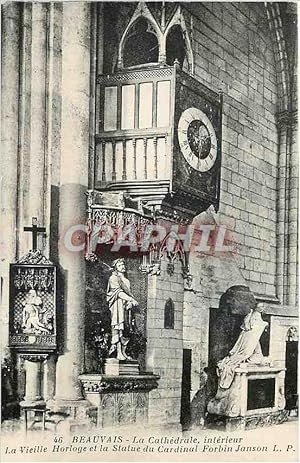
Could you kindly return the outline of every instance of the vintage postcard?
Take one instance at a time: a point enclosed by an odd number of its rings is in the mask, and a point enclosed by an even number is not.
[[[2,100],[1,217],[1,444],[2,461],[238,461],[298,462],[298,191],[297,2],[232,2],[6,1],[1,4],[1,96]]]

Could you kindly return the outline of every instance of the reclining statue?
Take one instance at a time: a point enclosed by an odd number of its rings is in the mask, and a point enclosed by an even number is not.
[[[233,381],[236,368],[242,363],[245,362],[255,364],[265,364],[266,362],[263,356],[259,340],[268,323],[263,320],[261,314],[264,310],[264,306],[262,303],[258,303],[254,309],[247,314],[241,326],[241,332],[235,344],[227,356],[217,363],[217,374],[219,378],[219,388],[224,389],[229,389]]]

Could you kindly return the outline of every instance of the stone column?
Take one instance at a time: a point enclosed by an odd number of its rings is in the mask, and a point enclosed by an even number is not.
[[[1,311],[1,336],[3,349],[7,347],[8,341],[8,317],[9,295],[9,263],[15,261],[16,255],[16,234],[17,200],[18,158],[18,113],[19,91],[19,69],[20,3],[9,2],[2,5],[2,59],[1,100],[2,121],[1,130],[2,153],[1,162],[1,170],[2,174],[1,183],[1,272],[3,280],[2,287],[3,288],[2,299],[3,307]]]
[[[32,40],[32,5],[30,2],[22,3],[21,27],[19,51],[20,51],[20,70],[19,91],[20,95],[19,104],[19,155],[18,178],[17,233],[17,259],[26,254],[31,247],[32,241],[31,234],[23,232],[23,228],[32,222],[32,215],[29,209],[30,156],[31,142],[31,81],[32,59],[32,52],[31,48]]]
[[[81,385],[77,376],[82,373],[84,357],[84,325],[85,303],[85,262],[83,252],[69,250],[65,240],[66,232],[73,226],[77,224],[84,224],[86,220],[86,203],[85,192],[87,188],[88,176],[89,124],[90,62],[90,4],[82,2],[64,2],[63,7],[62,68],[62,101],[61,124],[61,173],[59,223],[60,242],[59,255],[59,262],[64,275],[64,327],[63,354],[58,357],[56,376],[56,402],[75,401],[82,399]]]
[[[298,253],[298,204],[299,191],[298,187],[299,177],[299,165],[298,161],[299,157],[298,153],[297,134],[297,120],[296,115],[290,120],[289,135],[289,141],[290,145],[289,156],[289,181],[288,196],[289,200],[288,205],[288,259],[287,257],[288,265],[288,279],[287,283],[288,287],[287,296],[287,301],[289,305],[297,305],[298,285],[297,286],[298,279],[298,261],[297,257]]]
[[[43,398],[46,400],[52,400],[55,394],[55,387],[56,365],[56,356],[54,355],[50,355],[46,360],[44,363],[44,381],[43,386],[44,384],[43,393]]]
[[[46,182],[45,174],[46,164],[46,105],[47,55],[47,11],[48,5],[41,3],[32,3],[32,31],[31,54],[32,61],[31,76],[31,123],[30,146],[30,174],[29,197],[29,219],[31,223],[31,216],[37,217],[40,225],[43,225],[45,216],[44,206]],[[38,248],[41,248],[42,236],[38,236]]]
[[[278,176],[277,187],[277,252],[276,259],[277,265],[276,276],[277,296],[282,304],[286,303],[285,286],[286,260],[285,244],[286,240],[286,210],[287,206],[286,204],[287,200],[286,196],[287,170],[287,157],[286,146],[287,139],[285,127],[280,123],[278,128],[279,134]]]
[[[277,247],[277,294],[282,304],[297,305],[297,275],[298,271],[297,260],[298,197],[298,156],[296,130],[297,132],[296,114],[284,112],[278,115],[279,141],[279,169],[278,184]]]
[[[36,359],[25,359],[24,367],[25,367],[26,380],[25,395],[24,399],[20,403],[21,407],[36,405],[41,405],[45,403],[42,398],[41,391],[41,365],[43,358],[38,358],[38,355]]]

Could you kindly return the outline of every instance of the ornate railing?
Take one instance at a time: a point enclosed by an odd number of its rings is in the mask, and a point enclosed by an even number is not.
[[[175,71],[173,67],[166,66],[162,68],[155,67],[143,69],[123,71],[111,76],[99,76],[97,82],[97,100],[96,123],[97,127],[95,161],[95,188],[106,189],[112,184],[122,182],[154,181],[166,180],[170,178],[173,112],[173,92]]]

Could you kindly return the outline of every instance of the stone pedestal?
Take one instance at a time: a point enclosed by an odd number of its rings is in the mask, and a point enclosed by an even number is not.
[[[207,422],[208,426],[212,424],[222,422],[227,430],[251,428],[279,422],[285,419],[286,415],[284,408],[285,407],[284,390],[284,373],[285,369],[271,367],[267,365],[258,366],[245,363],[236,369],[234,379],[229,389],[223,389],[219,387],[216,395],[208,404],[207,408],[208,414]]]
[[[100,428],[115,427],[133,425],[145,425],[148,421],[148,410],[149,392],[153,389],[157,388],[159,376],[151,374],[137,375],[123,375],[117,376],[93,374],[85,374],[80,376],[81,381],[85,392],[85,397],[94,407],[90,411],[90,418],[94,425]]]
[[[131,360],[121,361],[117,359],[113,358],[109,358],[108,360],[107,358],[104,365],[105,375],[111,376],[127,375],[139,375],[139,365],[137,361],[135,360]]]

